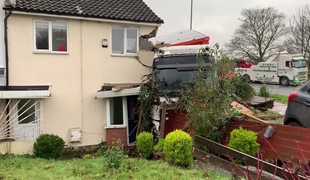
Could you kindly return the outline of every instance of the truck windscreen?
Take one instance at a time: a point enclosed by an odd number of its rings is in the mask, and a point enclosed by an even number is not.
[[[292,66],[295,68],[306,68],[307,66],[306,60],[302,59],[304,60],[294,60],[293,58],[292,62]]]
[[[194,70],[187,70],[169,69],[160,69],[155,71],[157,71],[157,77],[160,82],[162,85],[162,87],[160,88],[162,91],[175,92],[181,91],[185,89],[187,85],[189,85],[191,81],[197,79],[198,77],[198,71]]]
[[[187,85],[189,85],[192,80],[197,80],[198,76],[197,61],[197,55],[184,55],[182,56],[172,56],[158,57],[154,59],[153,66],[153,72],[155,72],[158,79],[162,85],[160,88],[161,91],[165,91],[166,93],[173,92],[179,92],[185,90]],[[204,63],[204,68],[209,69],[211,65],[211,61],[209,55],[202,56]]]

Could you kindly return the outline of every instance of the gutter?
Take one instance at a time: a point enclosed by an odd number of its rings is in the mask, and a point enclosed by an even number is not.
[[[115,23],[129,24],[134,25],[152,26],[159,27],[162,25],[160,24],[153,23],[137,22],[132,21],[116,20],[102,19],[98,18],[94,18],[80,17],[76,16],[60,15],[54,14],[56,15],[51,14],[37,13],[27,12],[17,11],[12,12],[15,14],[25,15],[40,16],[50,17],[59,18],[74,19],[81,20],[96,21],[100,22]]]
[[[7,33],[8,35],[7,28],[7,22],[9,17],[10,17],[12,13],[11,9],[8,14],[7,13],[4,19],[4,33],[5,53],[6,69],[5,68],[6,74],[6,88],[8,91],[9,83],[9,67],[8,60],[9,62],[8,47],[8,38]],[[6,120],[9,121],[10,117],[8,116],[10,112],[10,110],[11,109],[7,108],[6,113],[7,113],[7,117]],[[10,131],[8,127],[8,129],[7,136],[10,137]],[[10,101],[8,98],[6,101],[6,103],[7,105]]]

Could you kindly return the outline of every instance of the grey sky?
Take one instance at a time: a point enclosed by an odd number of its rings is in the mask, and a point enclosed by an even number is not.
[[[218,43],[222,44],[228,42],[235,30],[240,25],[240,21],[237,19],[241,17],[240,13],[242,9],[246,8],[257,7],[255,6],[266,7],[271,6],[284,13],[289,16],[293,13],[299,5],[306,4],[310,4],[310,0],[194,0],[193,23],[193,29],[201,32],[209,36],[210,36],[210,44]],[[185,29],[189,29],[190,17],[190,0],[144,0],[155,13],[166,22],[159,28],[158,35],[162,35]]]

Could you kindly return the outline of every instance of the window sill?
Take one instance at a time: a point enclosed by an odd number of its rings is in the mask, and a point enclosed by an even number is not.
[[[59,52],[45,51],[33,51],[33,54],[54,54],[63,55],[67,55],[70,53],[66,52]]]
[[[123,128],[127,128],[127,126],[125,125],[112,125],[108,126],[105,126],[105,129],[112,129]]]
[[[111,57],[138,57],[138,54],[111,54]]]

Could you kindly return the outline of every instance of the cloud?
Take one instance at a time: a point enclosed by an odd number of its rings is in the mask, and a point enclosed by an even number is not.
[[[238,18],[242,18],[240,14],[242,9],[256,7],[256,6],[265,7],[271,6],[284,13],[289,16],[294,12],[298,5],[306,4],[310,4],[309,0],[298,0],[298,2],[293,0],[220,0],[214,1],[198,0],[194,0],[193,23],[193,29],[201,32],[209,36],[210,36],[210,44],[218,43],[223,44],[229,41],[234,32],[240,25]],[[185,29],[189,29],[190,23],[190,0],[144,0],[155,13],[166,22],[159,28],[158,35],[162,35],[178,31]]]

